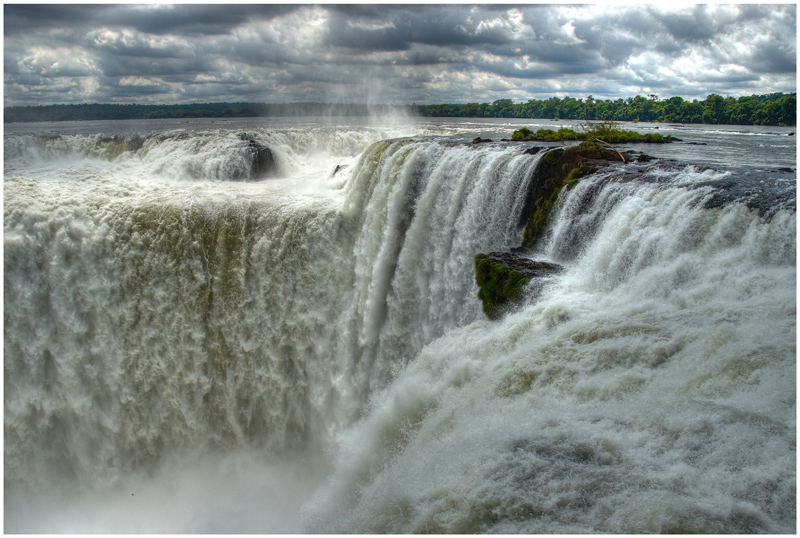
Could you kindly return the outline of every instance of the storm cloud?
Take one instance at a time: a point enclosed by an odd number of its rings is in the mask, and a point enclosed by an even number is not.
[[[554,96],[613,98],[654,94],[700,99],[713,92],[732,96],[796,91],[796,5],[702,5],[677,7],[590,5],[212,5],[25,5],[4,5],[4,106],[67,103],[177,103],[239,101],[280,102],[456,103],[538,99]]]

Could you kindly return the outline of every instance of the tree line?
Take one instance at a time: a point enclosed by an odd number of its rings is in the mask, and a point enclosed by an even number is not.
[[[214,103],[171,105],[96,104],[21,106],[4,108],[4,123],[49,121],[109,120],[167,118],[277,117],[298,116],[365,116],[400,112],[425,117],[472,117],[523,118],[688,123],[796,126],[796,94],[773,93],[735,98],[711,94],[706,99],[689,101],[677,96],[661,100],[657,95],[611,100],[597,100],[590,96],[585,99],[551,97],[545,100],[531,100],[521,103],[514,103],[508,98],[488,103],[446,104],[431,105],[375,106],[352,104],[299,103],[289,104],[241,103]]]
[[[401,107],[380,105],[305,103],[273,104],[260,103],[205,103],[201,104],[155,105],[121,104],[88,104],[4,107],[4,123],[27,122],[99,120],[156,119],[252,117],[331,116],[352,116],[356,117],[390,113]]]
[[[796,94],[773,93],[765,95],[755,95],[736,98],[711,94],[701,101],[695,100],[689,101],[677,96],[661,100],[657,95],[611,100],[597,100],[590,96],[585,99],[551,97],[545,100],[533,100],[523,103],[514,103],[509,99],[496,100],[492,103],[444,104],[416,106],[420,115],[435,117],[483,117],[626,121],[643,121],[654,122],[792,126],[796,125]]]

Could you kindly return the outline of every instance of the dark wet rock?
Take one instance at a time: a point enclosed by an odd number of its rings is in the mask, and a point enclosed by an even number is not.
[[[239,138],[247,143],[246,151],[251,164],[250,174],[248,179],[261,179],[273,175],[277,170],[277,164],[273,154],[270,148],[263,145],[255,139],[255,135],[248,133],[240,133]]]
[[[132,135],[127,141],[129,151],[136,152],[142,148],[146,142],[145,138],[139,135]]]
[[[336,165],[332,172],[331,177],[335,176],[336,175],[341,171],[343,171],[348,168],[348,165]]]
[[[253,163],[252,168],[253,174],[252,178],[261,178],[272,174],[276,168],[276,163],[271,149],[267,147],[254,144],[251,144],[250,149],[253,155]]]
[[[97,140],[97,144],[101,144],[120,143],[124,141],[124,137],[121,135],[116,135],[112,137],[108,136],[99,137]]]
[[[769,218],[782,209],[796,210],[796,191],[795,184],[790,175],[787,179],[786,174],[792,174],[796,172],[790,168],[785,168],[777,175],[774,170],[760,170],[752,169],[739,171],[721,180],[715,181],[708,185],[714,188],[703,207],[710,208],[724,207],[734,203],[739,203],[754,211],[763,217]]]
[[[567,148],[555,148],[544,154],[529,183],[529,192],[521,216],[521,225],[525,228],[522,246],[527,247],[533,246],[549,223],[551,211],[559,194],[563,188],[572,189],[579,181],[581,177],[588,175],[603,167],[616,163],[630,163],[634,156],[629,152],[620,152],[614,149],[609,149],[593,142],[584,142]]]
[[[164,132],[156,135],[156,140],[160,143],[166,140],[183,140],[189,138],[190,136],[189,132],[185,130],[176,130],[174,131]]]
[[[541,292],[545,279],[562,271],[562,267],[552,263],[532,260],[511,252],[495,252],[488,254],[478,254],[475,259],[476,283],[479,287],[478,297],[482,302],[484,313],[491,319],[496,319],[513,310],[521,304],[523,296],[536,297]]]
[[[537,154],[544,149],[546,148],[538,146],[533,146],[522,152],[525,154],[531,155],[535,155]]]
[[[554,275],[563,271],[563,266],[554,263],[530,259],[512,251],[513,252],[492,252],[487,254],[486,258],[492,261],[502,264],[510,270],[514,270],[519,272],[526,278],[530,279]]]
[[[480,137],[476,137],[472,142],[472,144],[488,143],[493,141],[490,139],[484,139]]]
[[[62,139],[61,135],[55,134],[50,134],[46,135],[37,135],[35,138],[35,142],[38,146],[42,147],[47,145],[48,143],[53,142],[57,140],[61,140]]]

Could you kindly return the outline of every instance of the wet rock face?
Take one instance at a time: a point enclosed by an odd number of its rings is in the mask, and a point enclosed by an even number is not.
[[[637,160],[645,163],[648,158],[645,154],[633,156],[630,152],[621,152],[590,142],[583,143],[565,148],[551,149],[544,154],[531,180],[531,185],[521,217],[524,230],[522,246],[528,248],[533,247],[549,223],[550,212],[562,188],[570,189],[576,185],[580,178],[591,174],[603,167],[611,165],[622,165]],[[542,151],[540,147],[535,147],[530,150]]]
[[[271,149],[255,140],[255,135],[247,133],[240,133],[239,138],[247,142],[246,152],[251,165],[250,175],[248,179],[255,180],[262,179],[274,175],[277,171],[277,164]]]
[[[515,270],[522,274],[524,278],[529,279],[545,277],[560,273],[564,268],[560,265],[553,263],[526,258],[514,252],[492,252],[486,255],[486,258],[501,264],[508,268],[510,271]]]
[[[550,149],[544,154],[530,181],[530,187],[522,213],[521,225],[525,228],[522,245],[508,252],[479,253],[475,259],[476,283],[480,287],[478,297],[482,300],[484,313],[491,319],[498,319],[521,303],[524,295],[526,301],[536,300],[549,278],[563,271],[561,266],[553,263],[526,258],[523,254],[531,251],[536,241],[549,224],[551,211],[561,190],[573,188],[582,177],[612,163],[628,163],[635,157],[629,153],[622,153],[591,142],[585,142],[572,147]],[[525,154],[539,154],[544,148],[536,146],[528,149]],[[639,160],[646,161],[646,155]]]
[[[512,252],[495,252],[487,254],[478,254],[475,259],[476,283],[479,287],[478,298],[482,300],[484,314],[490,319],[496,319],[513,310],[522,303],[523,296],[535,299],[539,295],[547,277],[561,272],[562,267],[556,264],[528,259]]]

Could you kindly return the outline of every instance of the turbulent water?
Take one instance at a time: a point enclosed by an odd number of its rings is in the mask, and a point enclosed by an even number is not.
[[[521,244],[526,201],[541,155],[513,143],[469,144],[474,136],[509,137],[514,126],[497,121],[335,125],[320,123],[203,120],[191,123],[141,122],[32,125],[7,129],[4,144],[4,511],[6,532],[330,532],[377,533],[794,532],[796,521],[796,280],[795,149],[787,130],[674,128],[682,139],[710,145],[673,144],[653,161],[603,169],[562,192],[545,236],[527,256],[564,265],[566,271],[543,282],[503,319],[489,322],[480,309],[472,262],[476,253],[508,250]],[[259,148],[270,148],[269,167],[254,166]]]

